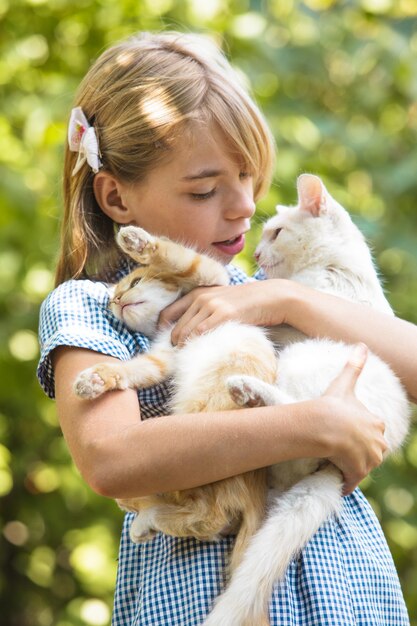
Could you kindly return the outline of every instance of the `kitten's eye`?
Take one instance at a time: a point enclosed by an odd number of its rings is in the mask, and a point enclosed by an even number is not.
[[[281,228],[279,228],[275,230],[272,235],[272,240],[275,240],[283,229]]]
[[[130,289],[133,288],[140,282],[141,278],[135,278],[135,280],[134,278],[130,284]]]

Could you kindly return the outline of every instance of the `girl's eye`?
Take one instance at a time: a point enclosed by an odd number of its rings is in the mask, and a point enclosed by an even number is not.
[[[240,172],[239,176],[241,179],[250,178],[252,177],[252,175],[251,173],[246,171],[241,171],[243,172]]]
[[[135,278],[135,280],[134,278],[130,284],[130,289],[133,288],[140,282],[141,278]]]
[[[213,197],[216,191],[216,187],[208,192],[204,193],[191,193],[191,197],[197,200],[205,200],[210,198]]]
[[[272,240],[275,240],[278,236],[282,230],[282,228],[279,228],[274,231],[272,236]]]

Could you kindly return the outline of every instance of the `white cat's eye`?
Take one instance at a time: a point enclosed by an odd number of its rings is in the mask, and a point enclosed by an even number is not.
[[[140,282],[141,278],[136,278],[133,280],[132,281],[130,285],[130,288],[133,288]]]
[[[279,228],[274,231],[272,236],[272,240],[275,240],[283,229],[281,228]]]

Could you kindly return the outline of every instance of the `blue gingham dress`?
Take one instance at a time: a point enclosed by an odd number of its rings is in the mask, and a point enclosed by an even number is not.
[[[407,626],[409,622],[397,574],[386,542],[373,510],[357,488],[353,494],[345,498],[341,514],[324,524],[298,557],[290,564],[284,582],[275,587],[270,606],[270,626]],[[202,623],[214,599],[223,589],[225,565],[233,543],[233,537],[229,536],[217,543],[175,538],[160,533],[150,542],[138,545],[130,542],[129,529],[134,514],[128,513],[125,518],[121,538],[112,626],[198,626]],[[48,296],[41,308],[40,331],[41,355],[37,376],[47,394],[54,398],[54,380],[49,355],[54,348],[60,345],[83,347],[125,360],[149,349],[149,340],[141,333],[132,333],[109,312],[107,287],[102,283],[84,280],[72,280],[61,285]],[[169,391],[168,385],[161,384],[138,393],[143,419],[164,414]],[[230,282],[236,284],[249,280],[239,269],[229,266]]]

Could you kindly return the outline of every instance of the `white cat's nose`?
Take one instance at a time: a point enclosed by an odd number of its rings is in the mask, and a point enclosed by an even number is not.
[[[260,256],[260,252],[257,252],[255,249],[254,256],[255,260],[258,262],[260,258],[261,254]]]

